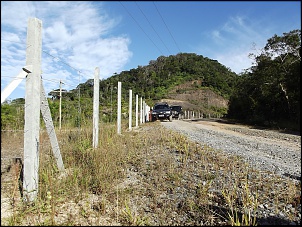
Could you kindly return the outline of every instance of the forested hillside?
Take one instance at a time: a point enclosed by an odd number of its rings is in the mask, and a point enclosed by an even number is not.
[[[171,55],[168,57],[160,56],[155,60],[151,60],[147,66],[140,66],[136,69],[121,72],[119,75],[115,75],[108,80],[114,84],[118,81],[122,81],[125,89],[127,90],[131,88],[134,92],[142,95],[146,98],[156,100],[166,97],[169,91],[176,86],[189,81],[199,80],[202,82],[200,87],[210,87],[218,93],[227,98],[229,97],[232,91],[235,80],[237,76],[236,74],[215,60],[210,59],[193,53],[182,53],[175,55]]]
[[[258,56],[253,56],[255,60],[255,65],[251,67],[250,71],[242,74],[237,82],[229,103],[228,117],[247,122],[267,126],[272,126],[280,128],[294,129],[300,131],[300,73],[301,51],[301,30],[294,30],[279,36],[275,35],[267,41],[266,45],[262,51]]]
[[[166,98],[171,98],[171,94],[190,92],[193,97],[192,91],[200,94],[203,89],[205,94],[216,94],[210,96],[223,101],[224,105],[213,105],[215,108],[211,110],[211,100],[202,98],[202,97],[193,103],[191,110],[201,110],[205,111],[206,107],[210,111],[225,114],[227,109],[225,105],[231,94],[237,77],[235,73],[218,62],[193,53],[181,53],[174,56],[172,55],[168,57],[160,56],[155,60],[151,60],[147,66],[138,66],[138,68],[116,74],[106,79],[100,81],[100,104],[101,120],[106,121],[115,121],[116,117],[117,99],[117,85],[118,81],[122,82],[122,112],[128,113],[128,103],[129,89],[132,89],[133,93],[143,97],[147,104],[151,106],[156,102]],[[76,126],[92,119],[93,93],[94,80],[90,79],[83,83],[78,85],[76,89],[62,93],[62,124],[70,126]],[[2,127],[22,128],[23,121],[15,120],[23,117],[21,115],[16,118],[16,115],[24,113],[22,109],[23,99],[19,99],[2,105],[2,113],[5,113],[2,119]],[[58,125],[59,111],[59,88],[47,95],[53,97],[49,100],[49,104],[55,125]],[[178,87],[185,84],[191,84],[185,88],[174,90]]]
[[[294,30],[280,36],[276,35],[270,38],[259,56],[254,56],[255,64],[249,69],[238,75],[217,61],[192,53],[180,53],[176,55],[160,56],[155,60],[151,60],[147,66],[139,66],[135,69],[115,74],[106,79],[100,80],[100,104],[101,120],[114,122],[116,118],[117,98],[117,81],[122,82],[122,112],[128,113],[128,101],[129,89],[143,98],[149,106],[160,100],[165,100],[185,101],[191,109],[211,113],[218,113],[232,119],[254,124],[269,126],[289,128],[300,130],[300,88],[301,30]],[[85,83],[79,84],[77,88],[63,93],[62,98],[62,124],[74,127],[91,120],[93,108],[93,79],[89,79]],[[23,98],[1,105],[1,128],[23,128],[22,111]],[[55,126],[58,124],[59,112],[59,92],[50,92],[49,103]]]

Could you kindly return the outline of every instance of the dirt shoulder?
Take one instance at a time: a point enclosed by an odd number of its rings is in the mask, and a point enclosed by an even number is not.
[[[199,120],[197,121],[188,121],[196,127],[200,127],[206,129],[225,133],[240,137],[246,138],[253,139],[257,142],[262,141],[271,144],[279,144],[280,146],[291,147],[294,149],[301,151],[301,136],[299,135],[292,134],[281,131],[266,129],[261,129],[245,125],[239,124],[235,124],[227,123],[222,121],[210,120]]]

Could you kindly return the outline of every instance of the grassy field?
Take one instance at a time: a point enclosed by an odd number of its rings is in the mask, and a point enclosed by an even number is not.
[[[185,137],[177,133],[169,131],[162,127],[159,122],[149,122],[127,132],[127,125],[125,121],[122,125],[122,135],[116,134],[116,125],[100,123],[99,144],[97,149],[92,148],[92,127],[58,130],[57,135],[65,168],[65,173],[59,172],[53,157],[49,140],[46,132],[42,131],[40,137],[40,155],[39,190],[37,200],[30,204],[23,203],[17,188],[20,183],[16,177],[6,181],[2,178],[7,174],[1,174],[1,198],[5,196],[10,200],[11,214],[5,218],[1,217],[1,225],[117,225],[125,226],[150,225],[253,225],[264,223],[265,218],[259,210],[268,209],[266,205],[273,206],[273,213],[278,214],[283,211],[284,217],[271,219],[272,224],[283,224],[300,221],[297,213],[301,195],[301,185],[289,180],[282,179],[270,173],[260,172],[251,168],[238,157],[231,158],[203,144],[198,144],[190,141]],[[16,149],[16,143],[22,143],[22,132],[13,132],[16,138],[12,144],[12,133],[1,133],[1,148],[7,151]],[[287,209],[288,205],[294,209]]]

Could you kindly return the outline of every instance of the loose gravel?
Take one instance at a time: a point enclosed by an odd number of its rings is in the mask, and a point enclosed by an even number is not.
[[[174,120],[171,122],[167,121],[147,123],[132,132],[137,140],[144,141],[143,149],[138,149],[134,156],[125,163],[125,178],[115,183],[110,195],[98,195],[90,194],[87,199],[78,202],[70,201],[57,209],[58,215],[55,220],[58,225],[68,222],[67,218],[71,213],[76,225],[83,225],[98,226],[102,225],[125,226],[145,225],[156,226],[185,226],[192,225],[221,226],[230,225],[228,214],[232,213],[232,206],[229,206],[222,192],[227,191],[231,196],[234,191],[230,186],[237,185],[235,196],[237,204],[233,206],[238,208],[247,203],[245,196],[245,182],[248,182],[251,205],[257,200],[257,207],[251,210],[256,217],[258,225],[300,225],[301,219],[301,181],[301,139],[300,135],[281,133],[277,131],[256,129],[240,125],[224,124],[212,121],[204,121]],[[161,135],[166,135],[169,130],[177,132],[197,143],[189,149],[199,149],[203,152],[197,152],[187,155],[175,141],[165,140]],[[241,157],[250,165],[249,169],[238,159],[234,159],[234,154]],[[1,195],[1,217],[3,212],[2,205],[8,204],[9,201],[2,201]],[[31,225],[30,221],[24,220],[24,225]],[[124,210],[126,201],[130,210]],[[259,173],[253,169],[258,169],[263,172]],[[259,193],[255,198],[253,192]],[[248,179],[244,178],[248,171]],[[184,143],[183,138],[177,137]],[[160,142],[155,144],[153,140]],[[288,182],[294,182],[294,186]],[[84,210],[86,215],[82,216]],[[281,177],[276,179],[276,175]]]
[[[196,146],[208,151],[209,156],[205,155],[195,154],[188,156],[176,149],[168,146],[164,147],[146,147],[145,153],[137,156],[140,161],[127,169],[127,180],[120,184],[133,189],[130,205],[143,217],[148,217],[149,224],[154,226],[161,225],[230,225],[227,214],[231,212],[232,207],[227,206],[222,192],[227,191],[231,196],[233,192],[232,186],[239,183],[236,194],[238,206],[242,206],[245,192],[245,180],[249,182],[249,189],[252,193],[259,193],[258,203],[253,215],[257,215],[257,225],[300,225],[301,219],[301,206],[300,202],[301,194],[301,184],[300,180],[301,170],[301,145],[300,136],[269,130],[262,130],[239,125],[231,125],[210,121],[197,121],[173,120],[172,122],[162,121],[160,125],[169,130],[177,132],[196,143]],[[159,134],[163,133],[159,129],[155,129],[147,124],[140,131],[155,131]],[[174,166],[173,175],[169,174],[169,166]],[[246,171],[249,175],[244,179]],[[248,198],[255,201],[256,194],[254,198]],[[294,186],[288,182],[293,182]]]
[[[301,180],[301,136],[297,135],[282,133],[273,130],[255,129],[244,126],[229,126],[218,122],[198,121],[180,121],[176,120],[172,122],[163,121],[162,125],[169,129],[180,132],[192,140],[200,143],[204,143],[216,149],[232,155],[238,155],[245,159],[251,166],[262,170],[271,171],[276,174],[280,175],[284,177],[289,177],[295,180]]]

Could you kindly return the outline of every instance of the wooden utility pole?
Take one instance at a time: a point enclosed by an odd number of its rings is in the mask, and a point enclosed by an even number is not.
[[[26,80],[25,107],[24,143],[24,169],[23,190],[24,200],[28,202],[33,202],[37,196],[39,179],[38,177],[39,163],[39,141],[40,119],[40,98],[41,76],[41,66],[42,44],[42,21],[35,18],[30,18],[28,22],[26,57],[26,65],[32,65],[32,71],[27,75]]]
[[[112,97],[113,85],[111,84],[110,88],[111,86],[111,92],[110,101],[111,105],[110,116],[110,124],[112,121],[112,110],[113,112],[112,103]]]
[[[61,112],[62,98],[62,85],[61,87],[62,82],[60,79],[60,91],[59,96],[60,98],[59,103],[60,101],[59,106],[59,128],[61,131]]]

